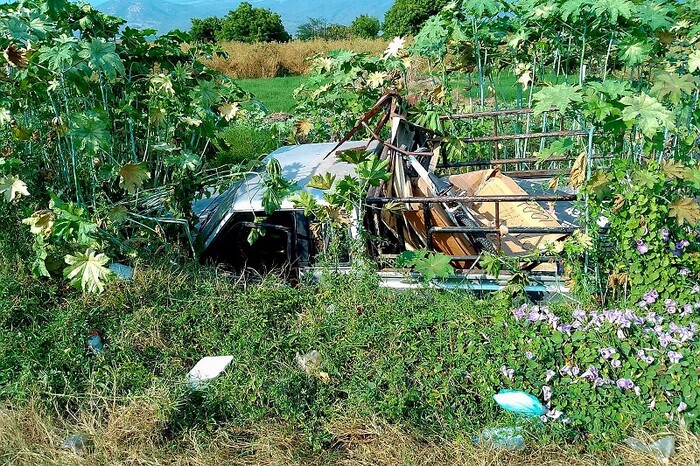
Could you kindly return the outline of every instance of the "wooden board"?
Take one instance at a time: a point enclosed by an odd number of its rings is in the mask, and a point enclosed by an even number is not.
[[[455,187],[465,192],[466,195],[489,196],[528,195],[515,181],[495,170],[484,170],[451,176],[449,180]],[[548,212],[543,209],[538,203],[530,201],[522,202],[500,202],[500,224],[509,227],[527,227],[558,228],[562,225]],[[508,234],[502,237],[502,249],[509,254],[520,254],[534,249],[541,248],[548,243],[558,241],[568,235],[562,234]],[[470,205],[471,209],[477,213],[476,218],[485,226],[495,226],[495,202],[483,202]]]

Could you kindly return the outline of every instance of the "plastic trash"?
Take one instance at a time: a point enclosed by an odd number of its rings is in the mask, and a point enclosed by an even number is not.
[[[523,449],[525,445],[525,441],[522,432],[522,428],[518,427],[496,427],[494,428],[488,428],[483,430],[480,435],[473,438],[474,443],[480,443],[492,446],[493,448],[507,450],[516,450]]]
[[[204,357],[194,366],[188,374],[188,378],[190,387],[195,390],[205,388],[209,382],[219,376],[228,366],[233,361],[233,356],[216,356],[214,357]]]
[[[126,282],[128,282],[132,280],[134,273],[134,268],[118,263],[113,263],[108,266],[110,271],[114,273],[118,278]]]
[[[81,434],[76,434],[70,436],[64,440],[61,445],[61,449],[66,450],[70,450],[78,456],[83,456],[87,447],[87,440],[85,436]]]
[[[322,362],[322,358],[319,352],[315,350],[313,350],[303,355],[296,353],[295,358],[300,367],[308,374],[312,373],[320,366]]]
[[[534,396],[524,392],[515,390],[502,389],[493,397],[497,404],[503,408],[509,411],[524,415],[528,417],[538,417],[544,415],[548,411],[542,403]]]
[[[623,441],[631,448],[638,451],[650,454],[660,461],[666,463],[675,452],[675,438],[672,436],[666,436],[649,444],[648,445],[633,437],[628,437]]]
[[[87,338],[87,343],[91,351],[96,355],[100,355],[104,353],[104,345],[101,337],[99,333],[96,329],[92,329],[89,336]]]

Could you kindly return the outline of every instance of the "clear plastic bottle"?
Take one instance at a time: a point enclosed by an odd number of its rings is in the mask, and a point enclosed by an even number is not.
[[[518,427],[492,427],[483,430],[480,435],[474,437],[474,443],[480,443],[488,445],[498,449],[511,450],[518,450],[524,448],[525,441],[522,432],[522,428]]]

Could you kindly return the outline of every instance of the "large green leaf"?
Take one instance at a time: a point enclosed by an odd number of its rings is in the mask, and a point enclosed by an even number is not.
[[[376,155],[372,155],[368,160],[357,165],[357,175],[363,180],[373,186],[379,186],[381,182],[386,180],[390,177],[390,173],[387,172],[388,160],[380,161]]]
[[[448,276],[455,271],[451,265],[451,257],[441,253],[430,253],[425,258],[416,260],[415,267],[415,271],[421,274],[425,280],[431,280],[436,277],[441,278]]]
[[[126,164],[121,167],[118,173],[120,177],[120,186],[129,193],[132,194],[142,187],[144,181],[150,178],[150,174],[142,164]]]
[[[657,95],[659,99],[668,98],[669,101],[675,104],[680,103],[683,94],[691,95],[696,91],[698,83],[698,78],[688,74],[682,76],[675,73],[670,73],[662,72],[655,76],[654,84],[650,91],[651,94]]]
[[[619,18],[629,19],[633,16],[633,12],[635,5],[631,2],[627,0],[596,0],[593,6],[593,10],[596,15],[600,17],[606,15],[608,15],[610,22],[616,24]]]
[[[694,72],[700,70],[700,49],[698,49],[689,54],[688,61],[688,69],[690,72]]]
[[[114,43],[107,42],[101,39],[94,39],[88,44],[83,44],[79,56],[87,61],[89,66],[94,70],[102,71],[110,80],[114,80],[117,76],[125,74],[125,69],[120,57],[116,52],[116,48]]]
[[[675,124],[673,114],[667,109],[655,98],[644,93],[634,96],[629,96],[623,97],[620,101],[625,107],[622,112],[623,120],[628,124],[637,124],[639,128],[646,137],[653,137],[660,128],[673,128]]]
[[[644,41],[636,41],[634,42],[621,44],[619,50],[619,58],[628,66],[635,66],[644,63],[650,55],[654,45]]]
[[[65,255],[65,261],[68,266],[64,270],[64,277],[70,280],[71,285],[87,293],[101,293],[104,289],[104,280],[112,272],[104,266],[109,262],[109,258],[105,255],[100,253],[96,255],[95,251],[88,249],[85,253],[81,253],[74,255]]]
[[[583,98],[579,85],[572,85],[564,83],[546,87],[537,92],[533,97],[535,104],[533,108],[536,115],[540,114],[551,109],[556,109],[560,111],[564,111],[573,103],[582,102]]]
[[[670,29],[674,25],[673,20],[670,16],[674,8],[665,2],[660,2],[646,1],[640,3],[637,7],[636,15],[640,22],[648,27],[653,31],[661,29],[666,30]]]
[[[77,38],[63,34],[54,39],[52,44],[40,47],[39,60],[42,63],[47,63],[49,69],[59,72],[73,65],[76,56],[76,52],[79,47]]]
[[[94,154],[100,149],[107,149],[111,143],[111,135],[108,129],[107,123],[95,112],[84,112],[73,117],[69,135],[77,139],[82,150],[86,150]]]
[[[466,13],[480,18],[483,17],[492,17],[496,15],[504,9],[502,3],[496,0],[465,0],[462,4],[462,8]]]

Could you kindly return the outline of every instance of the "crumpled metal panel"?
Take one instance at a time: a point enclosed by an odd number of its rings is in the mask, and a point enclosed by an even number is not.
[[[353,176],[355,173],[353,165],[338,160],[335,152],[368,146],[368,141],[351,141],[344,144],[326,158],[323,158],[335,147],[336,143],[307,144],[281,147],[264,158],[264,163],[273,158],[278,160],[282,169],[282,175],[285,179],[295,182],[300,189],[308,192],[318,201],[323,204],[324,191],[308,187],[313,175],[330,173],[340,179],[347,175]],[[264,186],[259,175],[249,175],[246,179],[233,185],[223,193],[213,195],[209,198],[198,201],[193,204],[193,210],[200,220],[197,226],[207,248],[233,215],[238,212],[260,212],[264,210],[262,200]],[[286,199],[282,204],[280,210],[295,210],[293,203]],[[378,145],[375,141],[369,145],[369,150],[375,150]]]

